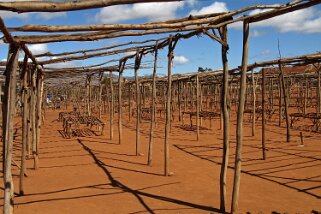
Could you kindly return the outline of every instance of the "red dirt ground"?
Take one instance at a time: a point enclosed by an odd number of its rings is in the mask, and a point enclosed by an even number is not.
[[[58,111],[48,111],[42,131],[40,150],[40,169],[35,172],[32,168],[32,160],[28,160],[28,176],[25,180],[25,196],[15,196],[15,213],[127,213],[217,213],[219,208],[219,176],[222,151],[222,132],[219,128],[220,120],[215,120],[211,130],[202,130],[200,140],[196,141],[196,132],[187,131],[180,128],[177,120],[173,126],[170,139],[171,146],[170,151],[170,168],[174,175],[169,177],[163,177],[163,148],[164,124],[162,120],[158,120],[154,150],[154,161],[152,167],[146,165],[148,144],[149,122],[143,119],[141,140],[143,156],[135,156],[135,122],[134,117],[130,123],[124,116],[124,137],[122,145],[118,145],[117,123],[115,122],[115,137],[113,141],[109,140],[109,121],[104,117],[106,124],[104,135],[65,139],[59,134],[58,130],[62,129],[62,124],[56,120],[58,116]],[[269,122],[267,128],[267,160],[262,160],[260,147],[261,132],[259,123],[257,127],[256,137],[251,137],[251,127],[245,117],[243,158],[239,208],[239,213],[269,213],[273,212],[282,213],[311,213],[312,210],[321,211],[321,149],[320,134],[304,132],[305,147],[299,147],[299,131],[292,130],[292,143],[285,143],[285,129],[277,127],[276,123]],[[228,196],[227,201],[231,202],[235,145],[235,119],[231,126],[231,151],[228,176]],[[19,146],[21,130],[18,128],[16,147],[14,159],[19,163]],[[13,166],[15,177],[15,189],[18,194],[18,168]],[[3,195],[3,186],[2,181],[0,194]],[[206,120],[202,125],[209,127]],[[230,209],[230,202],[226,208]],[[0,203],[2,208],[3,197]]]

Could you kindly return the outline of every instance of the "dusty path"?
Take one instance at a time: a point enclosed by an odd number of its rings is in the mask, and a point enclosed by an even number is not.
[[[203,213],[218,212],[219,204],[219,173],[220,169],[222,133],[219,129],[219,120],[213,122],[213,130],[203,130],[198,143],[194,132],[183,130],[174,124],[171,137],[171,169],[175,176],[163,177],[163,122],[159,123],[156,132],[157,137],[154,148],[154,162],[152,167],[146,165],[147,159],[149,121],[142,121],[143,131],[141,139],[143,156],[135,157],[135,121],[124,120],[124,140],[122,145],[118,145],[116,124],[115,128],[115,139],[110,142],[108,132],[109,128],[107,123],[104,135],[69,139],[65,139],[57,132],[62,126],[57,120],[59,112],[48,112],[44,127],[42,132],[40,156],[40,169],[36,171],[28,169],[29,176],[26,180],[26,196],[16,196],[15,201],[15,213]],[[240,213],[260,213],[283,212],[294,213],[309,213],[313,210],[321,210],[321,146],[319,134],[305,134],[305,148],[298,147],[298,132],[293,132],[293,143],[285,143],[284,129],[269,125],[267,135],[268,142],[267,161],[261,160],[260,139],[259,127],[255,138],[250,136],[250,126],[245,127],[245,146],[243,152],[243,170],[240,197]],[[234,165],[235,131],[233,124],[232,128],[230,167]],[[231,198],[233,170],[229,168],[228,177],[228,202]],[[18,191],[18,180],[15,176],[16,193]],[[28,168],[32,168],[32,163],[29,159]]]

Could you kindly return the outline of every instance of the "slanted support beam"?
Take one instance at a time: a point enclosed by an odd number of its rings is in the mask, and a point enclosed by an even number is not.
[[[231,212],[236,214],[238,207],[239,191],[240,187],[241,169],[242,148],[243,146],[243,117],[245,101],[246,91],[246,76],[248,61],[248,57],[249,35],[249,24],[246,20],[243,23],[243,44],[242,65],[239,95],[239,102],[237,118],[236,141],[235,167],[232,200]]]

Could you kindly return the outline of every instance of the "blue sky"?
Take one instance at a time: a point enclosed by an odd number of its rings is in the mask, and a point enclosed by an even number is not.
[[[18,14],[4,11],[0,11],[0,16],[5,20],[5,24],[9,27],[31,24],[64,25],[75,25],[109,23],[140,23],[178,18],[187,16],[191,13],[196,14],[226,11],[231,11],[252,5],[261,4],[279,4],[288,2],[289,1],[261,0],[216,1],[208,0],[188,0],[183,2],[167,3],[160,3],[129,5],[116,6],[105,8],[72,12],[54,13],[42,13]],[[317,52],[321,50],[321,7],[318,6],[301,11],[292,13],[284,16],[259,23],[250,27],[251,33],[249,55],[249,62],[263,61],[278,58],[278,39],[280,42],[280,46],[282,57],[289,57]],[[214,69],[221,69],[220,45],[204,36],[179,41],[175,51],[175,59],[173,73],[177,73],[196,72],[198,67],[208,67]],[[137,41],[152,38],[164,37],[160,35],[158,36],[152,36],[120,38],[91,42],[72,42],[54,43],[46,45],[33,45],[29,48],[35,53],[39,53],[49,51],[53,53],[83,49],[101,47],[133,40]],[[238,24],[229,27],[229,40],[230,48],[228,57],[230,69],[239,66],[241,62],[242,44],[242,31]],[[57,65],[54,66],[80,66],[94,64],[110,60],[116,57],[101,57],[93,59]],[[158,72],[161,74],[167,74],[167,49],[160,50]],[[7,46],[0,42],[0,59],[5,59],[7,52]],[[151,73],[152,69],[141,69],[140,75]],[[152,59],[150,55],[143,58],[143,62],[148,62]],[[133,71],[129,70],[124,75],[131,75]]]

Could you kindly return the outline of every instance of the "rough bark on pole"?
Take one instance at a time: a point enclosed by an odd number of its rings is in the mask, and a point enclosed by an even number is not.
[[[40,137],[41,125],[42,105],[43,87],[43,79],[44,77],[41,71],[39,70],[37,70],[37,87],[36,112],[36,154],[35,169],[38,169],[39,167],[39,149]]]
[[[102,113],[102,93],[103,89],[102,84],[103,72],[101,72],[99,76],[99,119],[101,119]]]
[[[140,88],[138,76],[138,72],[143,54],[138,52],[136,53],[135,62],[135,74],[136,92],[136,154],[137,156],[140,155],[140,117],[141,119],[140,114],[141,114],[140,109],[141,101],[140,103],[141,97],[140,92]]]
[[[265,98],[265,70],[263,67],[262,72],[262,157],[264,161],[266,159],[266,155],[265,140],[265,129],[266,119],[266,115]]]
[[[122,140],[122,77],[123,71],[126,63],[126,59],[125,61],[120,61],[119,64],[119,68],[118,85],[118,122],[119,140],[119,144],[121,144]]]
[[[290,142],[290,121],[288,107],[288,100],[286,90],[287,92],[285,85],[285,83],[283,71],[281,64],[279,64],[280,76],[281,74],[282,87],[284,102],[285,111],[286,121],[286,127],[287,133],[286,131],[287,137],[287,142]]]
[[[111,97],[110,102],[110,106],[109,110],[110,114],[110,140],[113,140],[113,133],[114,127],[113,129],[114,119],[114,98],[113,81],[113,75],[111,71],[110,74],[110,95]]]
[[[243,45],[242,64],[242,68],[240,84],[239,98],[239,102],[237,118],[236,142],[235,168],[234,179],[232,198],[232,202],[231,211],[232,213],[236,213],[238,208],[239,190],[240,186],[241,170],[241,160],[243,141],[243,118],[245,98],[246,86],[246,76],[248,60],[248,54],[249,32],[249,23],[245,21],[243,24]]]
[[[222,55],[223,73],[223,77],[221,95],[221,112],[223,120],[223,151],[221,168],[220,173],[220,211],[224,214],[226,210],[225,206],[226,200],[226,176],[228,164],[229,152],[229,123],[228,100],[228,88],[229,82],[228,77],[229,79],[228,68],[228,60],[227,56],[228,48],[227,46],[222,46],[221,51]],[[219,29],[219,30],[221,37],[223,41],[228,42],[228,37],[227,26],[225,26]],[[214,87],[214,96],[216,91]]]
[[[256,115],[256,85],[254,75],[253,69],[251,72],[252,86],[252,102],[253,100],[252,105],[252,136],[255,136],[255,131]]]
[[[2,115],[3,124],[2,135],[3,139],[2,140],[4,147],[3,153],[4,159],[4,193],[4,197],[3,214],[13,214],[13,207],[14,189],[12,177],[11,166],[12,162],[13,140],[13,133],[14,113],[16,94],[16,74],[18,65],[19,51],[19,46],[11,45],[10,44],[9,49],[7,63],[5,74],[6,78],[4,94],[3,110]]]
[[[30,116],[31,134],[32,152],[34,163],[34,169],[36,169],[38,159],[37,154],[37,147],[36,143],[37,139],[36,132],[36,73],[35,66],[31,72],[31,88],[30,95],[31,93],[30,110]]]
[[[156,109],[156,104],[155,106],[156,100],[156,81],[157,63],[157,57],[158,55],[157,42],[155,46],[156,46],[154,54],[154,65],[153,74],[152,93],[152,97],[151,114],[151,118],[150,131],[149,146],[148,161],[148,165],[152,165],[153,156],[153,152],[154,134],[155,123]]]
[[[168,49],[169,47],[168,58],[168,75],[166,104],[166,109],[165,128],[165,134],[164,153],[164,161],[165,159],[164,166],[164,175],[167,176],[171,175],[169,167],[169,134],[170,130],[171,112],[171,97],[172,77],[172,63],[174,56],[174,50],[177,43],[177,40],[173,41],[173,37],[170,37],[169,42]]]
[[[283,119],[282,108],[282,83],[281,76],[279,76],[279,119],[278,117],[279,121],[279,127],[281,127],[282,119]]]
[[[198,142],[199,138],[199,129],[200,123],[199,119],[200,107],[200,90],[199,81],[199,77],[200,76],[196,75],[196,125],[197,139]]]
[[[21,162],[21,166],[19,184],[19,193],[20,195],[24,195],[24,176],[26,171],[26,167],[25,163],[27,152],[27,144],[29,139],[26,137],[28,137],[27,132],[27,126],[28,120],[27,122],[28,108],[28,93],[27,95],[28,86],[27,77],[28,73],[27,62],[28,64],[28,59],[27,55],[25,55],[22,72],[21,79],[21,88],[22,106],[23,104],[22,113],[22,135]]]
[[[129,107],[128,112],[128,116],[130,122],[131,120],[131,96],[132,94],[131,89],[131,85],[129,82],[128,87],[128,109]]]

